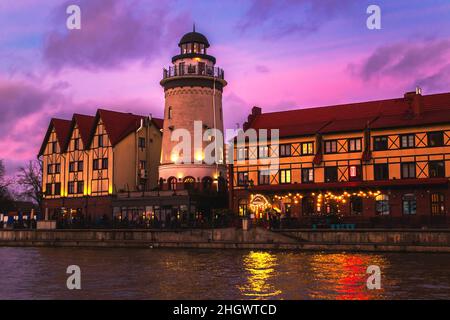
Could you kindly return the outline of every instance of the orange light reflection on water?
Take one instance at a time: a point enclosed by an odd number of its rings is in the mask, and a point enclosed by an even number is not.
[[[387,262],[380,256],[375,256],[371,255],[347,253],[343,254],[328,254],[316,254],[312,256],[311,263],[312,271],[314,274],[315,279],[323,281],[327,283],[328,290],[321,293],[313,293],[312,298],[317,299],[361,300],[380,299],[383,290],[369,290],[366,285],[367,279],[370,275],[366,273],[368,265],[378,265],[381,269],[383,275],[383,267]],[[382,285],[383,283],[383,276],[382,277]]]
[[[255,299],[266,299],[270,297],[275,297],[281,294],[283,292],[276,288],[271,282],[272,278],[276,275],[277,257],[269,252],[257,252],[253,251],[243,257],[243,265],[248,274],[247,282],[243,285],[238,287],[243,295]]]

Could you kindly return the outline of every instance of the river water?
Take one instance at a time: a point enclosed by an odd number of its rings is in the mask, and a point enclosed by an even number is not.
[[[0,299],[450,299],[450,254],[349,253],[230,250],[140,249],[2,248],[0,250]],[[66,270],[69,265],[78,265],[81,269],[81,290],[68,290],[66,286],[67,277]],[[366,283],[367,277],[366,270],[369,265],[378,265],[381,270],[381,290],[368,290]]]

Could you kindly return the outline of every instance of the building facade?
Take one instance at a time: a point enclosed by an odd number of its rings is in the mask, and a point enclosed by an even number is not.
[[[105,216],[111,217],[112,211],[112,199],[115,194],[122,192],[144,191],[156,188],[158,184],[158,170],[161,140],[162,119],[158,119],[130,114],[105,110],[98,110],[95,116],[91,116],[75,114],[71,120],[52,119],[41,147],[39,156],[43,164],[43,187],[44,197],[43,212],[48,219],[67,219],[92,220],[99,219]]]
[[[262,113],[261,109],[254,107],[243,129],[279,129],[279,145],[248,143],[243,146],[235,145],[231,184],[232,188],[230,206],[241,215],[250,215],[256,219],[265,218],[272,212],[284,217],[293,218],[300,227],[331,220],[354,223],[360,226],[412,226],[448,224],[447,212],[450,205],[450,196],[448,182],[450,175],[450,94],[422,95],[419,88],[414,92],[406,93],[403,98],[352,104],[269,113]],[[279,165],[277,169],[269,169],[266,159],[271,157],[278,157]]]

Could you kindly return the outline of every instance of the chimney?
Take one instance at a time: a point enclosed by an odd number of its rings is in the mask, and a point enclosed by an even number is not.
[[[252,109],[252,115],[261,115],[262,111],[263,110],[259,107],[255,106]]]
[[[420,87],[416,87],[416,88],[415,92],[409,92],[405,93],[404,97],[408,104],[409,104],[410,108],[415,116],[420,116],[423,111],[423,100],[422,91]]]

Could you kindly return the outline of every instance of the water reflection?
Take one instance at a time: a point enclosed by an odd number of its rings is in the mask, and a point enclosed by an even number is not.
[[[368,290],[366,283],[369,276],[366,272],[368,265],[376,265],[380,267],[382,272],[388,268],[388,263],[382,256],[374,255],[346,253],[341,254],[312,254],[310,262],[314,278],[318,283],[322,283],[320,290],[313,290],[311,293],[312,298],[317,299],[361,300],[374,299],[379,299],[383,297],[383,289],[379,290]],[[383,276],[382,278],[382,289],[383,287]]]
[[[248,274],[247,281],[243,286],[239,286],[239,289],[244,296],[255,299],[261,299],[280,295],[282,291],[277,289],[272,283],[273,279],[276,274],[277,258],[275,255],[268,252],[252,251],[243,257],[243,265]]]

